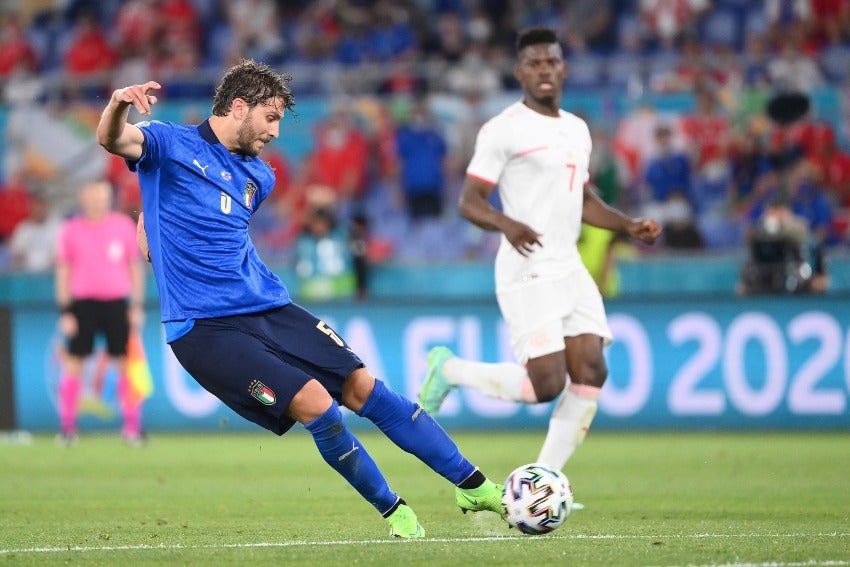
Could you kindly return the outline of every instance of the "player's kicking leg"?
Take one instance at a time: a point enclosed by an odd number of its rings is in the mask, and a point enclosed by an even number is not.
[[[339,406],[318,381],[312,380],[301,388],[292,400],[288,412],[292,418],[302,423],[312,436],[317,447],[324,460],[341,475],[369,502],[379,511],[389,524],[391,536],[406,538],[424,537],[425,533],[414,512],[390,487],[377,465],[361,443],[345,426]],[[330,406],[322,412],[324,405]]]
[[[284,434],[296,421],[302,424],[312,436],[323,459],[345,479],[386,519],[392,536],[407,538],[424,537],[424,532],[413,511],[390,487],[374,461],[360,441],[354,437],[344,423],[339,406],[325,386],[303,370],[283,362],[278,354],[270,352],[265,343],[257,338],[257,322],[254,317],[233,316],[228,318],[199,320],[190,332],[171,343],[172,350],[185,369],[206,389],[243,417],[279,435]],[[291,316],[268,316],[263,319],[263,324],[272,325],[277,321],[297,320],[299,312],[290,310]],[[362,363],[351,354],[337,362],[337,367],[357,368]],[[343,379],[349,372],[342,370],[339,378],[340,394]],[[251,332],[234,331],[233,327],[240,325]],[[327,381],[332,386],[336,381],[332,378]],[[265,377],[261,383],[255,376]],[[284,331],[281,336],[290,337]]]
[[[502,486],[491,481],[460,452],[456,444],[430,414],[411,401],[386,387],[382,381],[374,379],[366,369],[362,368],[354,372],[347,382],[343,397],[359,415],[370,420],[391,440],[400,448],[420,459],[432,469],[455,485],[455,501],[462,511],[489,511],[502,515],[501,502]]]

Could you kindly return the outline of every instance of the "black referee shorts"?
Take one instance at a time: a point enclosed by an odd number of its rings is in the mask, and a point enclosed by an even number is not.
[[[68,353],[80,357],[85,357],[93,353],[95,336],[99,333],[103,333],[106,339],[108,355],[117,357],[126,355],[130,328],[128,314],[128,299],[106,300],[95,300],[85,299],[72,301],[70,311],[78,321],[78,333],[68,339]]]

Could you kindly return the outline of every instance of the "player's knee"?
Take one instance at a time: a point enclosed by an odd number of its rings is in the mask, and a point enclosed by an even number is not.
[[[550,402],[558,397],[565,387],[566,379],[563,373],[548,373],[536,376],[532,383],[537,400],[540,403]]]
[[[607,378],[608,374],[608,369],[606,361],[604,357],[600,357],[591,363],[590,372],[591,373],[593,382],[597,385],[601,387]]]
[[[608,371],[607,364],[603,356],[597,359],[584,361],[579,370],[571,374],[571,381],[575,383],[587,385],[601,388],[604,384],[608,375]]]
[[[324,414],[332,404],[333,400],[329,393],[325,389],[317,380],[309,380],[293,398],[287,411],[288,415],[293,419],[302,424],[309,423]]]
[[[342,404],[353,411],[358,412],[364,405],[374,389],[375,382],[375,378],[364,366],[353,371],[346,380],[343,386],[342,399]]]

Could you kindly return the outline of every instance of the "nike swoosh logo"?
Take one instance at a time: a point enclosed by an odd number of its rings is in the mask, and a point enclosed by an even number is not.
[[[474,506],[478,506],[478,504],[479,504],[477,499],[470,498],[464,494],[460,495],[468,502]]]

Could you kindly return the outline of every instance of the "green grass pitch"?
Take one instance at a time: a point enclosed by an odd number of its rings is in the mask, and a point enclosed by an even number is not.
[[[565,469],[577,498],[587,509],[573,513],[561,528],[548,536],[530,537],[509,529],[493,514],[462,515],[454,506],[452,486],[379,435],[367,430],[357,432],[397,491],[415,508],[428,537],[415,541],[389,540],[386,522],[321,460],[309,436],[297,430],[281,439],[266,433],[154,434],[146,448],[124,446],[117,435],[84,435],[76,448],[60,449],[49,436],[36,436],[31,445],[0,444],[0,566],[45,565],[252,565],[524,566],[573,565],[647,566],[746,565],[770,567],[850,565],[850,433],[592,433]],[[493,478],[501,481],[514,467],[535,459],[544,432],[454,433],[461,450]]]

